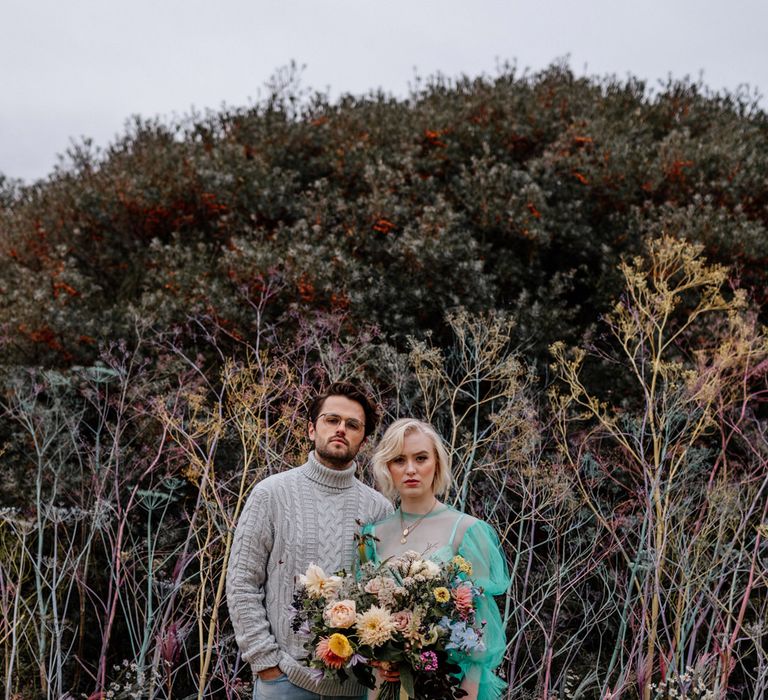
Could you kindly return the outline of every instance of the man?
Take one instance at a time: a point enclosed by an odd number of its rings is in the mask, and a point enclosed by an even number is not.
[[[384,497],[355,478],[356,464],[354,460],[365,440],[375,429],[378,418],[370,399],[356,386],[346,383],[335,383],[312,403],[309,413],[308,435],[315,445],[304,465],[269,477],[255,485],[247,501],[237,526],[227,573],[227,600],[231,619],[243,659],[251,665],[254,676],[254,699],[308,700],[363,697],[366,689],[352,680],[342,684],[330,679],[316,682],[299,659],[306,657],[303,638],[291,631],[291,605],[296,579],[313,562],[329,573],[351,565],[355,552],[356,520],[378,521],[392,512],[392,506]]]

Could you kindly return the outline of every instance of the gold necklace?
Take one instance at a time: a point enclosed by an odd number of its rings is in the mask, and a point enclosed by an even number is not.
[[[431,508],[413,523],[411,525],[406,527],[403,516],[402,505],[399,510],[402,532],[402,536],[400,542],[402,544],[406,544],[408,535],[412,533],[415,528],[432,512],[438,503],[437,499],[435,499]]]

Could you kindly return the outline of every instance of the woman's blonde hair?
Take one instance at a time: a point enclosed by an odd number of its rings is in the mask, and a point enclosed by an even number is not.
[[[379,490],[390,499],[394,499],[397,493],[387,466],[390,461],[402,453],[403,443],[406,436],[413,432],[419,432],[426,436],[432,441],[436,459],[436,468],[432,486],[432,490],[435,495],[441,495],[447,492],[451,484],[451,460],[441,437],[429,423],[411,418],[404,418],[396,421],[389,426],[382,437],[372,457],[372,469]]]

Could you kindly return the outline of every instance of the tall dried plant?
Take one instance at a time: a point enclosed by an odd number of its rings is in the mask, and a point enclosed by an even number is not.
[[[185,476],[197,486],[198,499],[189,522],[189,536],[184,554],[185,561],[196,561],[195,620],[198,650],[198,698],[206,697],[215,652],[228,634],[220,626],[219,614],[223,604],[227,562],[237,521],[251,487],[263,477],[290,466],[299,452],[301,439],[295,413],[295,405],[286,402],[286,397],[295,396],[295,379],[288,366],[279,362],[266,362],[251,357],[241,365],[229,360],[225,365],[218,383],[193,392],[182,392],[178,397],[181,405],[174,413],[158,403],[158,416],[180,449],[186,463]],[[233,441],[237,444],[235,468],[222,468],[220,461],[226,461],[226,444]]]
[[[715,694],[725,694],[736,663],[735,648],[743,659],[755,658],[756,647],[744,634],[745,623],[761,614],[754,581],[759,569],[758,555],[768,503],[764,433],[755,432],[755,407],[766,398],[765,377],[768,364],[768,337],[748,310],[745,291],[727,288],[728,269],[705,262],[700,246],[666,236],[648,243],[647,255],[621,265],[626,291],[607,319],[610,341],[604,349],[552,347],[559,386],[549,394],[556,417],[556,434],[561,456],[570,468],[583,501],[622,556],[626,573],[616,649],[602,675],[602,696],[617,697],[635,682],[645,700],[651,697],[655,683],[695,668]],[[597,359],[625,383],[626,393],[622,400],[601,398],[591,393],[584,377],[588,361]]]

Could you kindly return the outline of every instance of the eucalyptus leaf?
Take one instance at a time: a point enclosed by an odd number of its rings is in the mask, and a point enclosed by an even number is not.
[[[415,691],[413,674],[411,668],[404,664],[399,667],[400,673],[400,682],[402,687],[406,692],[410,698],[414,698],[416,694]]]

